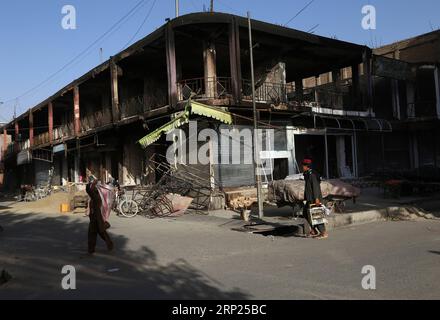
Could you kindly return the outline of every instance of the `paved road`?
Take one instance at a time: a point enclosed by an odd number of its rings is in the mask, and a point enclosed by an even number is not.
[[[239,299],[440,299],[440,221],[414,222],[383,222],[332,231],[330,239],[323,241],[290,237],[267,237],[231,231],[225,220],[206,217],[189,216],[175,220],[147,220],[143,218],[128,219],[112,218],[112,233],[117,249],[114,253],[107,253],[101,241],[98,247],[98,254],[92,258],[86,255],[87,218],[77,216],[71,217],[40,213],[27,213],[22,209],[17,213],[15,209],[4,205],[0,213],[0,224],[5,229],[0,234],[0,269],[5,268],[14,276],[13,280],[0,287],[0,299],[11,298],[40,299],[114,298]],[[77,291],[63,291],[61,287],[61,268],[65,265],[74,265],[77,271]],[[377,290],[366,291],[361,288],[361,270],[364,265],[374,265],[377,273]],[[119,269],[115,272],[107,272],[111,269]]]

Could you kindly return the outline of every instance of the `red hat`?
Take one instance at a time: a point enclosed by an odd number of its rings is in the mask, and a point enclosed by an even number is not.
[[[303,160],[302,163],[304,165],[311,165],[312,164],[312,160],[311,159],[307,159],[307,158]]]

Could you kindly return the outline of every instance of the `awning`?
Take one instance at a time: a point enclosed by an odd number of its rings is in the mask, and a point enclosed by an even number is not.
[[[381,132],[391,132],[393,131],[391,123],[387,120],[374,118],[361,118],[363,117],[355,118],[342,118],[318,115],[314,115],[315,120],[314,122],[316,128],[322,128],[338,130],[362,131]]]
[[[189,122],[189,118],[191,114],[194,114],[212,118],[227,124],[232,124],[232,115],[227,111],[219,108],[215,108],[196,102],[190,100],[187,105],[184,111],[171,121],[157,129],[138,141],[141,146],[145,148],[157,141],[158,141],[163,134],[167,134],[172,131],[180,127]]]

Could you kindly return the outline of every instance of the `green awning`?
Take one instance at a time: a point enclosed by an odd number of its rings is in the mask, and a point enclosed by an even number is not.
[[[175,129],[180,127],[189,122],[189,115],[194,114],[212,118],[227,124],[232,124],[233,122],[232,115],[226,110],[216,108],[196,102],[189,100],[184,112],[171,121],[161,127],[150,133],[142,139],[138,141],[140,145],[144,148],[146,148],[150,145],[159,140],[163,134],[167,134]]]
[[[166,124],[152,132],[140,140],[139,139],[139,144],[144,148],[148,147],[150,145],[159,140],[162,135],[163,134],[167,134],[175,129],[176,129],[189,122],[189,113],[190,112],[186,111],[182,113],[182,114]]]
[[[224,123],[228,124],[232,124],[233,123],[232,114],[227,111],[218,108],[214,108],[197,102],[192,101],[190,102],[191,110],[191,114],[195,114],[207,117],[213,118]]]

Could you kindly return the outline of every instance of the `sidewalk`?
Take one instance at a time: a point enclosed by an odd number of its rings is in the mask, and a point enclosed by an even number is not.
[[[381,190],[377,188],[368,188],[362,190],[362,194],[354,204],[352,201],[347,201],[343,213],[335,213],[328,217],[328,229],[330,230],[343,227],[360,225],[374,222],[392,220],[409,220],[413,221],[431,219],[440,219],[440,203],[438,194],[430,197],[406,197],[398,199],[389,198],[385,198]],[[290,228],[290,232],[301,234],[303,229],[304,222],[302,218],[297,218],[293,216],[293,210],[289,207],[278,208],[270,206],[265,206],[264,211],[265,216],[262,221],[257,218],[258,215],[255,209],[252,211],[253,223],[242,221],[239,213],[229,210],[221,210],[209,211],[209,215],[203,217],[205,221],[215,223],[222,227],[226,227],[230,229],[260,233],[269,233],[277,229]],[[193,215],[188,215],[185,219],[194,220],[201,220]],[[257,227],[248,227],[252,224],[257,224]]]

